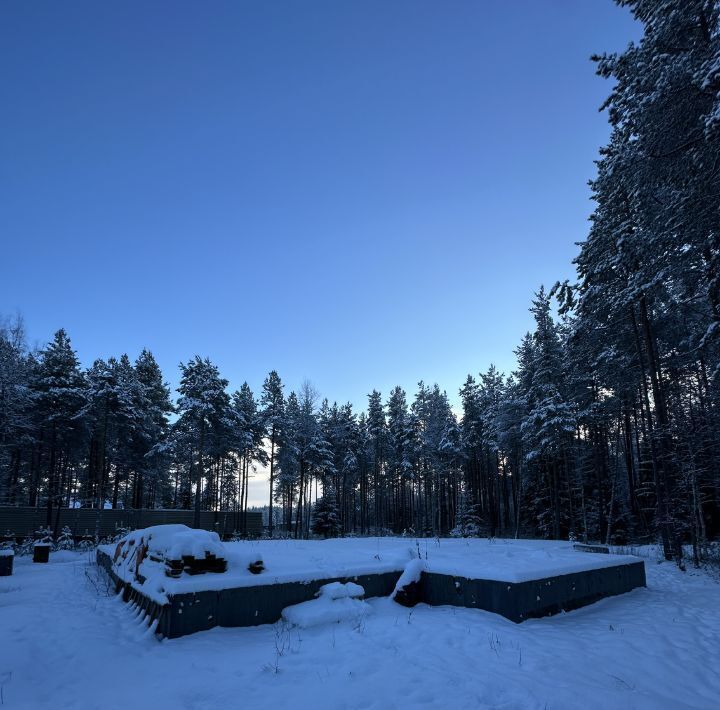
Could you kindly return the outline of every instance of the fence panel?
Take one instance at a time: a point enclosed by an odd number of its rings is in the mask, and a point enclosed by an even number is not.
[[[58,529],[68,525],[75,537],[93,536],[97,533],[101,538],[114,535],[120,527],[136,529],[163,524],[184,524],[192,528],[194,520],[194,512],[190,510],[154,510],[114,509],[65,508],[60,509]],[[244,515],[233,511],[202,511],[200,515],[200,528],[215,531],[222,536],[229,536],[235,531],[247,530],[248,534],[256,536],[263,532],[262,514],[258,512],[249,512]],[[16,537],[32,537],[36,531],[45,526],[47,515],[46,509],[26,507],[0,507],[0,536],[7,534]],[[55,522],[58,512],[54,509],[51,527],[55,528]]]

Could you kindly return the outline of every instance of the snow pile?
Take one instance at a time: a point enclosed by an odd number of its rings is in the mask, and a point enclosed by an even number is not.
[[[351,582],[345,584],[338,582],[333,582],[322,586],[318,592],[315,599],[285,608],[282,613],[282,618],[289,624],[302,628],[307,628],[346,621],[359,622],[370,612],[370,606],[360,598],[364,595],[364,587]]]
[[[420,599],[419,588],[422,575],[428,568],[427,562],[421,559],[412,559],[405,567],[394,588],[391,598],[404,606],[413,607]]]
[[[132,584],[160,603],[166,603],[166,577],[180,577],[186,570],[195,573],[209,571],[223,572],[226,568],[225,551],[217,533],[193,529],[180,524],[154,526],[131,532],[122,538],[115,549],[113,560],[113,571],[124,581]],[[257,554],[252,559],[257,561]]]
[[[402,589],[412,583],[420,583],[422,573],[427,570],[427,563],[421,559],[412,559],[405,567],[397,583],[393,592],[393,597]]]
[[[175,560],[190,556],[201,559],[209,553],[219,557],[223,557],[224,549],[217,533],[187,528],[183,530],[177,531],[170,535],[154,533],[150,537],[151,549],[162,550],[164,545],[168,545],[164,552],[166,558]],[[186,527],[184,526],[170,526],[174,527]]]
[[[333,600],[345,598],[360,598],[364,596],[365,590],[361,585],[351,582],[346,583],[336,582],[332,582],[321,587],[317,594],[318,597],[326,597]]]

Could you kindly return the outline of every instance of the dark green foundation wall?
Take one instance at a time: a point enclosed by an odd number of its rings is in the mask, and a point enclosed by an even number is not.
[[[321,586],[333,582],[354,582],[364,587],[366,598],[390,596],[400,575],[399,571],[381,574],[329,578],[307,582],[282,583],[222,590],[174,595],[166,613],[163,634],[169,638],[176,638],[200,630],[205,630],[215,627],[241,627],[272,623],[279,621],[283,608],[313,599]]]
[[[97,562],[111,577],[119,590],[124,587],[123,597],[125,601],[132,601],[146,609],[153,619],[158,619],[157,633],[167,638],[175,638],[216,627],[241,627],[272,623],[279,621],[283,608],[313,599],[323,585],[333,582],[355,582],[364,588],[366,597],[383,597],[391,594],[400,575],[399,571],[378,574],[328,578],[309,582],[280,583],[249,587],[241,587],[217,591],[209,591],[172,595],[169,603],[163,607],[150,603],[143,603],[141,594],[120,580],[112,570],[112,559],[106,552],[97,549]]]
[[[430,605],[449,605],[471,608],[477,608],[499,614],[517,623],[532,618],[545,616],[582,607],[606,597],[622,594],[646,585],[644,562],[640,562],[517,583],[472,579],[432,573],[423,573],[420,593],[422,601]]]
[[[420,585],[420,600],[430,605],[447,605],[480,609],[499,614],[515,622],[571,610],[610,596],[621,594],[646,585],[644,562],[640,562],[519,583],[511,583],[451,576],[434,573],[423,573]],[[285,607],[313,599],[322,585],[335,581],[354,582],[364,587],[366,598],[390,596],[400,575],[398,571],[378,574],[324,579],[305,582],[284,583],[173,595],[168,605],[161,607],[143,599],[142,595],[125,584],[124,599],[139,604],[154,619],[158,620],[157,633],[167,638],[175,638],[216,627],[243,627],[278,622]],[[105,568],[119,587],[124,585],[112,572],[112,560],[105,552],[97,550],[98,563]]]

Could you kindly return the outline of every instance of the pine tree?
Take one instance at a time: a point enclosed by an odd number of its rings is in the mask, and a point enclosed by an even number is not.
[[[22,319],[18,317],[12,322],[0,322],[0,504],[12,504],[20,501],[25,487],[23,477],[23,466],[32,455],[32,451],[36,445],[33,422],[33,411],[35,404],[30,386],[30,381],[33,369],[33,361],[26,351],[24,328]]]
[[[168,502],[167,473],[169,464],[165,446],[169,433],[169,416],[173,411],[168,384],[164,382],[161,370],[151,352],[145,348],[135,362],[134,367],[139,388],[138,397],[139,423],[133,438],[133,450],[135,477],[133,483],[132,500],[134,508],[154,507],[157,502]]]
[[[40,449],[40,467],[46,472],[46,527],[52,526],[53,505],[62,503],[62,493],[68,473],[80,448],[85,433],[80,415],[84,404],[84,383],[76,354],[65,331],[57,331],[52,342],[41,352],[32,377],[32,395],[35,401],[35,411],[38,418]],[[37,489],[37,481],[31,485],[31,504],[35,504]]]
[[[276,451],[284,423],[285,407],[282,382],[277,372],[273,369],[264,381],[261,399],[261,413],[270,443],[269,472],[270,495],[269,500],[269,534],[272,539],[274,523],[273,512],[274,488],[274,477],[276,458]]]
[[[368,447],[368,455],[372,471],[372,491],[373,511],[372,524],[375,529],[383,529],[385,525],[385,519],[383,507],[384,493],[384,475],[386,428],[385,415],[380,392],[374,389],[368,397],[368,407],[367,428],[369,449]]]
[[[405,390],[399,387],[394,387],[391,392],[387,405],[387,443],[386,454],[388,478],[393,489],[395,498],[393,506],[396,512],[394,517],[393,529],[398,534],[412,525],[411,502],[411,494],[413,477],[412,450],[412,434]]]
[[[209,359],[197,356],[186,364],[180,363],[181,378],[178,390],[180,397],[177,403],[177,408],[180,415],[180,426],[185,425],[193,437],[193,448],[196,455],[190,464],[195,466],[195,513],[194,526],[199,528],[203,481],[207,475],[205,459],[208,441],[226,425],[229,406],[229,397],[225,390],[229,382],[220,376],[218,369]]]
[[[529,408],[521,426],[524,439],[525,459],[534,464],[537,476],[534,483],[536,517],[539,529],[545,535],[560,539],[563,528],[572,525],[565,514],[562,498],[567,495],[567,490],[570,444],[575,431],[575,420],[571,405],[566,399],[562,362],[563,358],[561,342],[550,313],[550,300],[542,287],[533,302],[532,312],[536,321],[536,329],[533,338],[532,378],[529,384],[528,396]]]
[[[625,3],[644,27],[643,38],[621,54],[596,56],[599,75],[616,81],[606,104],[613,132],[609,143],[603,150],[592,186],[597,205],[590,234],[577,260],[580,281],[571,301],[577,318],[575,332],[592,364],[591,380],[600,388],[619,394],[616,423],[607,415],[592,426],[601,433],[591,445],[593,459],[622,455],[631,507],[637,515],[652,514],[668,559],[681,559],[680,534],[690,510],[692,536],[703,537],[707,501],[702,491],[718,449],[709,401],[715,397],[710,377],[720,360],[718,349],[720,302],[720,218],[716,207],[719,182],[720,140],[717,129],[720,54],[719,9],[717,3],[700,0],[630,0]],[[649,489],[638,479],[639,494],[634,493],[636,476],[649,468],[652,475]],[[623,446],[612,446],[604,433],[615,429],[623,439]],[[688,449],[694,431],[703,430],[700,456],[694,445]],[[640,504],[647,495],[654,497],[654,512]],[[690,426],[686,403],[692,402],[694,424]]]
[[[300,408],[296,392],[291,392],[287,399],[283,426],[280,432],[280,437],[278,447],[277,462],[279,473],[276,478],[276,488],[275,495],[283,501],[284,523],[287,533],[292,532],[292,511],[296,489],[299,482],[299,467],[298,463],[299,447]]]
[[[251,389],[247,383],[243,383],[241,389],[233,394],[232,401],[232,423],[231,446],[237,454],[240,462],[240,508],[242,519],[242,531],[247,532],[247,515],[249,483],[250,473],[256,462],[263,464],[267,463],[267,456],[263,444],[267,432],[264,417],[259,411]]]

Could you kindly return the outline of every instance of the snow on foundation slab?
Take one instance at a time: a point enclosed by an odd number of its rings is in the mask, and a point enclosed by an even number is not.
[[[228,562],[228,571],[222,574],[190,576],[184,575],[178,579],[164,578],[163,587],[165,594],[176,594],[338,578],[351,578],[361,575],[393,572],[402,573],[412,559],[421,559],[427,571],[461,577],[516,583],[639,562],[639,558],[628,555],[597,555],[573,550],[572,543],[563,541],[486,539],[420,539],[388,538],[351,538],[324,540],[276,540],[223,543],[224,555]],[[247,568],[249,558],[264,560],[265,571],[256,575],[250,573]],[[103,551],[113,556],[114,546],[105,546]]]
[[[392,571],[402,572],[410,560],[423,559],[429,572],[500,581],[517,582],[637,562],[639,558],[628,555],[593,555],[573,550],[572,543],[563,541],[484,539],[419,539],[389,538],[350,538],[321,541],[270,541],[225,543],[226,553],[231,565],[234,553],[251,547],[260,553],[265,563],[266,572],[248,581],[252,584],[266,584],[276,576],[281,581],[307,581],[331,577],[350,577],[354,575]]]
[[[637,557],[626,555],[596,555],[574,550],[571,543],[559,541],[511,540],[475,540],[464,549],[454,548],[444,554],[428,554],[428,572],[495,581],[517,583],[640,562]],[[451,541],[442,540],[438,548],[442,546]],[[462,545],[465,541],[457,541]]]

